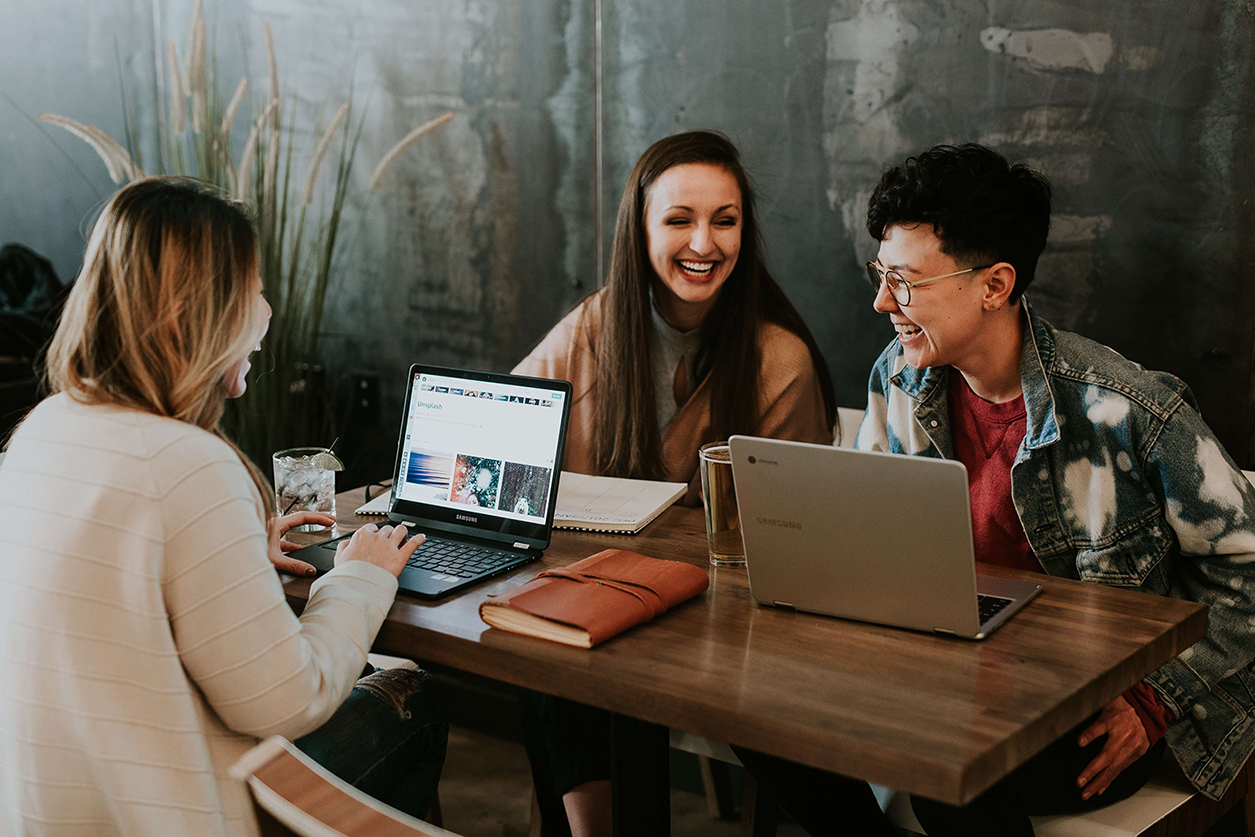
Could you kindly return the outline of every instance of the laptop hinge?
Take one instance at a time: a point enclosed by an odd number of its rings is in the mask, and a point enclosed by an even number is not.
[[[937,633],[944,634],[953,636],[956,635],[955,631],[942,628],[934,627],[932,632]]]
[[[773,604],[778,607],[786,608],[796,610],[795,606],[791,603],[784,602],[778,601],[773,601]]]
[[[526,543],[522,542],[514,542],[513,547],[517,549],[529,549],[530,545]]]

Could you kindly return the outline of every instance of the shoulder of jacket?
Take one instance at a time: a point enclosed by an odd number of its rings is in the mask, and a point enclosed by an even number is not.
[[[538,354],[549,357],[562,355],[582,349],[591,350],[600,329],[602,314],[602,307],[605,290],[603,289],[592,294],[565,315],[552,327],[532,354]]]
[[[1193,397],[1185,383],[1170,373],[1148,369],[1107,346],[1072,332],[1054,330],[1052,335],[1055,341],[1054,356],[1049,373],[1055,386],[1063,383],[1081,390],[1096,388],[1100,391],[1121,395],[1164,419],[1184,402],[1193,404]]]

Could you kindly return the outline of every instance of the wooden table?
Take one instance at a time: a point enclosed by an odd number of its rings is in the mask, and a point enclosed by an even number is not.
[[[616,770],[632,781],[616,783],[616,833],[666,834],[667,728],[679,729],[954,804],[965,803],[1206,633],[1206,608],[1199,604],[1045,576],[1032,576],[1044,585],[1044,592],[988,640],[973,642],[757,606],[751,598],[744,569],[716,569],[708,564],[701,510],[672,507],[637,537],[558,531],[543,559],[445,600],[432,602],[399,595],[375,643],[375,650],[440,664],[600,707],[616,713]],[[509,591],[545,568],[559,567],[612,545],[698,565],[710,571],[710,590],[658,619],[587,651],[491,629],[478,618],[477,607],[487,594]],[[343,531],[371,521],[345,513],[363,501],[360,488],[337,496]],[[308,595],[309,580],[290,578],[284,584],[290,602],[299,609]],[[1028,578],[1028,574],[986,565],[981,572]]]

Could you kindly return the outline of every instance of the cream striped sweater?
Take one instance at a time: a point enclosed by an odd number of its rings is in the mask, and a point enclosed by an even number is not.
[[[279,578],[270,564],[257,494],[245,469],[226,444],[195,426],[138,412],[78,404],[63,393],[43,401],[16,433],[0,470],[0,833],[8,835],[235,835],[255,833],[246,797],[228,780],[227,768],[260,737],[276,733],[293,739],[320,726],[347,696],[396,592],[396,580],[380,567],[351,561],[319,580],[299,621],[285,602]]]

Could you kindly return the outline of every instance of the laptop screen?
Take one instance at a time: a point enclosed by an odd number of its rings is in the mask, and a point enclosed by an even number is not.
[[[395,512],[491,533],[501,532],[537,538],[552,521],[569,398],[569,385],[564,382],[419,366],[412,367],[393,492]]]

